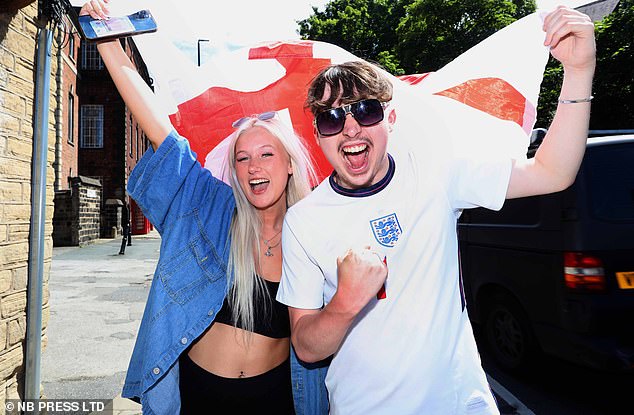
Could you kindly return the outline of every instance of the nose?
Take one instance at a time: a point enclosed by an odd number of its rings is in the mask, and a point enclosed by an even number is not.
[[[256,160],[251,160],[249,163],[248,168],[248,172],[251,174],[253,174],[260,171],[261,169],[260,165],[259,164]]]
[[[361,130],[361,126],[357,122],[352,113],[348,112],[346,115],[343,132],[344,136],[353,137],[359,134]]]

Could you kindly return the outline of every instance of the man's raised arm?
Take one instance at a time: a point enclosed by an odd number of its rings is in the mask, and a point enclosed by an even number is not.
[[[573,183],[584,155],[589,122],[592,85],[596,59],[596,50],[594,36],[594,26],[591,20],[585,15],[569,8],[559,7],[544,19],[544,29],[546,36],[544,44],[551,47],[551,55],[561,62],[564,68],[564,77],[556,114],[544,140],[533,159],[514,162],[506,198],[513,198],[550,193],[563,190]]]

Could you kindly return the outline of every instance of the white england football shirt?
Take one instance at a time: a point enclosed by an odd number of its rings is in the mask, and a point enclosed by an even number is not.
[[[331,406],[331,415],[400,414],[498,414],[497,408],[482,368],[464,303],[459,276],[456,222],[462,208],[478,206],[499,209],[504,200],[510,175],[511,160],[453,160],[447,150],[435,152],[404,145],[392,145],[399,137],[391,137],[389,149],[395,167],[382,182],[362,195],[347,193],[327,179],[307,197],[287,211],[283,233],[283,274],[277,297],[280,302],[300,309],[318,309],[328,303],[337,289],[337,258],[350,249],[369,245],[386,257],[388,268],[385,299],[373,299],[357,317],[332,361],[326,380]]]

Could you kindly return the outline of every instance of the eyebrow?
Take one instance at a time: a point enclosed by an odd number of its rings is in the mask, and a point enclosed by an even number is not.
[[[273,145],[269,144],[264,144],[256,148],[256,150],[267,149],[275,150],[275,148]],[[243,153],[248,153],[248,151],[246,150],[240,150],[236,149],[236,154]]]

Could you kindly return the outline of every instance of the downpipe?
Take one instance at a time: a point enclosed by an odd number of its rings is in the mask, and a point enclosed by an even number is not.
[[[25,359],[25,379],[24,400],[36,400],[40,398],[42,325],[43,278],[44,270],[45,225],[46,217],[46,194],[49,110],[51,59],[52,33],[48,28],[48,20],[44,18],[38,22],[36,65],[34,123],[31,187],[31,215],[29,239],[28,276]],[[40,414],[36,404],[35,410],[26,412],[32,414]]]

